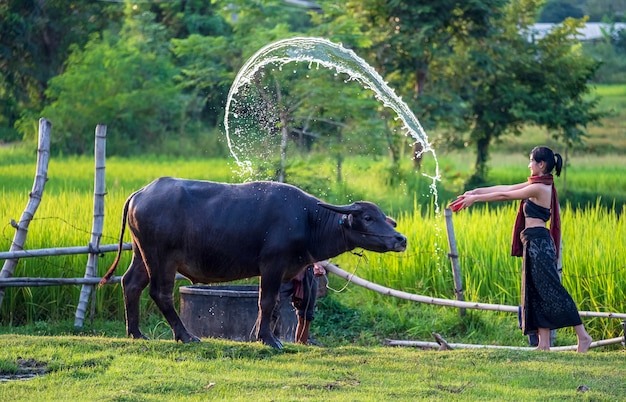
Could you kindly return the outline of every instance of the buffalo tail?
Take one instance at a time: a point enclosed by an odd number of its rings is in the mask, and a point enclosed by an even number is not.
[[[122,249],[123,245],[123,239],[125,231],[127,220],[127,215],[129,207],[130,202],[135,194],[132,194],[126,201],[124,205],[122,217],[121,231],[119,239],[117,255],[114,261],[111,266],[98,284],[101,286],[108,282],[114,273],[121,258]]]

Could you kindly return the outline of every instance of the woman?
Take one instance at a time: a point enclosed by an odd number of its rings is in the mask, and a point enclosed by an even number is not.
[[[573,326],[578,339],[577,352],[587,353],[592,341],[581,321],[576,305],[570,295],[560,282],[557,270],[558,252],[554,244],[560,244],[560,213],[552,173],[553,169],[558,177],[562,167],[562,157],[546,147],[536,147],[531,151],[529,167],[531,174],[528,181],[514,185],[507,185],[479,188],[467,192],[457,198],[450,206],[454,212],[469,207],[476,202],[486,202],[512,200],[522,200],[516,221],[513,237],[512,256],[523,256],[522,287],[522,329],[525,335],[537,332],[539,340],[537,350],[550,350],[550,330],[569,326]],[[545,226],[550,221],[550,230]]]

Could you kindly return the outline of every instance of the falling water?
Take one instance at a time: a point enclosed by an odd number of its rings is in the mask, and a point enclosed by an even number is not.
[[[431,153],[435,161],[435,174],[423,174],[432,179],[431,191],[435,199],[435,205],[438,213],[436,181],[440,180],[438,164],[435,153],[421,124],[406,104],[385,82],[375,69],[358,56],[351,50],[322,38],[296,37],[275,42],[263,47],[248,60],[238,73],[230,89],[225,110],[224,125],[230,151],[243,174],[251,172],[251,162],[241,156],[246,148],[245,144],[237,143],[236,139],[240,139],[247,134],[236,128],[232,134],[230,130],[230,119],[239,117],[237,113],[231,111],[231,105],[237,104],[237,95],[243,88],[252,84],[255,74],[266,65],[270,64],[277,65],[281,67],[292,62],[309,62],[309,69],[314,65],[326,67],[348,76],[350,80],[358,81],[364,88],[372,90],[375,94],[376,99],[386,107],[392,109],[403,124],[402,128],[404,135],[409,136],[414,140],[412,146],[418,141],[422,146],[422,152],[415,157],[420,157],[427,152]]]

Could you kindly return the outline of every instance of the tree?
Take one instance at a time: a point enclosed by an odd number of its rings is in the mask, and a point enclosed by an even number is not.
[[[541,12],[539,17],[539,21],[549,23],[559,23],[568,18],[572,18],[579,19],[585,16],[583,10],[565,1],[556,1],[548,1]]]
[[[340,9],[321,2],[325,10],[331,11],[320,18],[326,18],[326,31],[338,36],[345,28],[347,18],[353,18],[359,29],[345,32],[341,38],[357,45],[367,58],[418,116],[425,128],[459,127],[462,123],[459,110],[460,100],[442,77],[440,66],[442,61],[451,55],[451,40],[488,35],[490,30],[489,20],[497,17],[504,0],[488,0],[465,2],[453,0],[439,0],[414,2],[398,1],[367,0],[363,1],[346,1]],[[387,131],[388,145],[395,162],[399,157],[395,151],[400,148],[398,141],[404,140],[398,136],[393,136],[388,133],[397,129],[392,123]],[[415,142],[414,154],[421,153],[421,143]],[[419,168],[419,158],[415,158],[415,165]],[[367,38],[367,43],[360,37]]]
[[[0,119],[0,141],[18,139],[18,133],[14,126],[21,116],[30,116],[35,123],[39,117],[36,113],[47,103],[45,92],[49,79],[63,71],[64,63],[74,45],[83,46],[88,40],[91,34],[102,31],[106,26],[113,23],[123,15],[123,9],[115,4],[85,0],[75,0],[70,3],[62,0],[37,1],[32,0],[3,0],[0,4],[0,87],[0,102],[3,106]]]
[[[58,152],[80,154],[90,151],[93,146],[92,133],[95,126],[101,122],[109,126],[108,154],[130,154],[140,150],[146,151],[160,144],[169,134],[181,132],[181,114],[186,108],[187,99],[182,96],[174,81],[177,70],[171,61],[165,29],[162,25],[154,23],[152,14],[134,10],[128,5],[126,22],[119,35],[114,32],[107,31],[102,35],[93,35],[83,50],[75,46],[66,66],[64,73],[51,79],[46,94],[51,102],[41,113],[54,122],[56,135],[53,144],[53,149]]]
[[[534,0],[524,0],[507,5],[505,17],[496,22],[501,35],[455,44],[456,56],[451,65],[456,77],[459,72],[468,80],[459,81],[459,90],[468,105],[466,119],[471,126],[470,141],[476,148],[475,171],[466,184],[470,188],[486,182],[490,143],[505,133],[510,132],[519,135],[524,124],[535,124],[559,131],[557,136],[567,144],[579,141],[586,126],[600,117],[594,109],[597,102],[587,100],[585,96],[589,91],[588,83],[599,65],[582,54],[580,44],[573,34],[584,24],[584,20],[569,19],[554,28],[544,38],[537,40],[527,38],[527,28],[534,19],[538,3]]]
[[[231,104],[231,116],[237,116],[237,121],[231,121],[229,134],[239,150],[246,153],[245,159],[252,160],[261,177],[282,180],[288,179],[288,157],[297,153],[307,153],[314,150],[332,155],[337,163],[337,178],[341,181],[341,162],[345,152],[360,153],[354,145],[362,144],[361,150],[371,143],[361,137],[368,108],[357,108],[364,102],[370,101],[370,110],[375,111],[376,106],[371,93],[365,96],[363,88],[354,83],[346,83],[347,78],[336,74],[331,70],[311,68],[310,63],[298,63],[293,61],[287,65],[271,64],[258,71],[252,84],[237,92],[237,102]],[[306,10],[287,8],[284,1],[272,0],[263,2],[231,1],[229,10],[233,33],[229,44],[231,48],[238,48],[238,57],[231,57],[233,69],[237,70],[247,58],[267,44],[289,37],[311,35],[312,19]]]

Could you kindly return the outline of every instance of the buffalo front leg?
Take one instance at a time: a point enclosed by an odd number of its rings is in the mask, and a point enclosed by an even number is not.
[[[123,292],[125,305],[126,325],[128,335],[135,339],[149,339],[141,333],[139,325],[139,314],[140,298],[143,291],[149,283],[149,277],[142,259],[136,254],[134,254],[129,268],[123,276],[121,281]]]
[[[258,329],[259,327],[257,338],[261,340],[264,344],[268,345],[276,349],[282,349],[282,344],[271,329],[272,318],[278,299],[279,290],[281,281],[280,278],[273,280],[273,278],[263,278],[262,276],[261,281],[259,295],[259,304]]]

